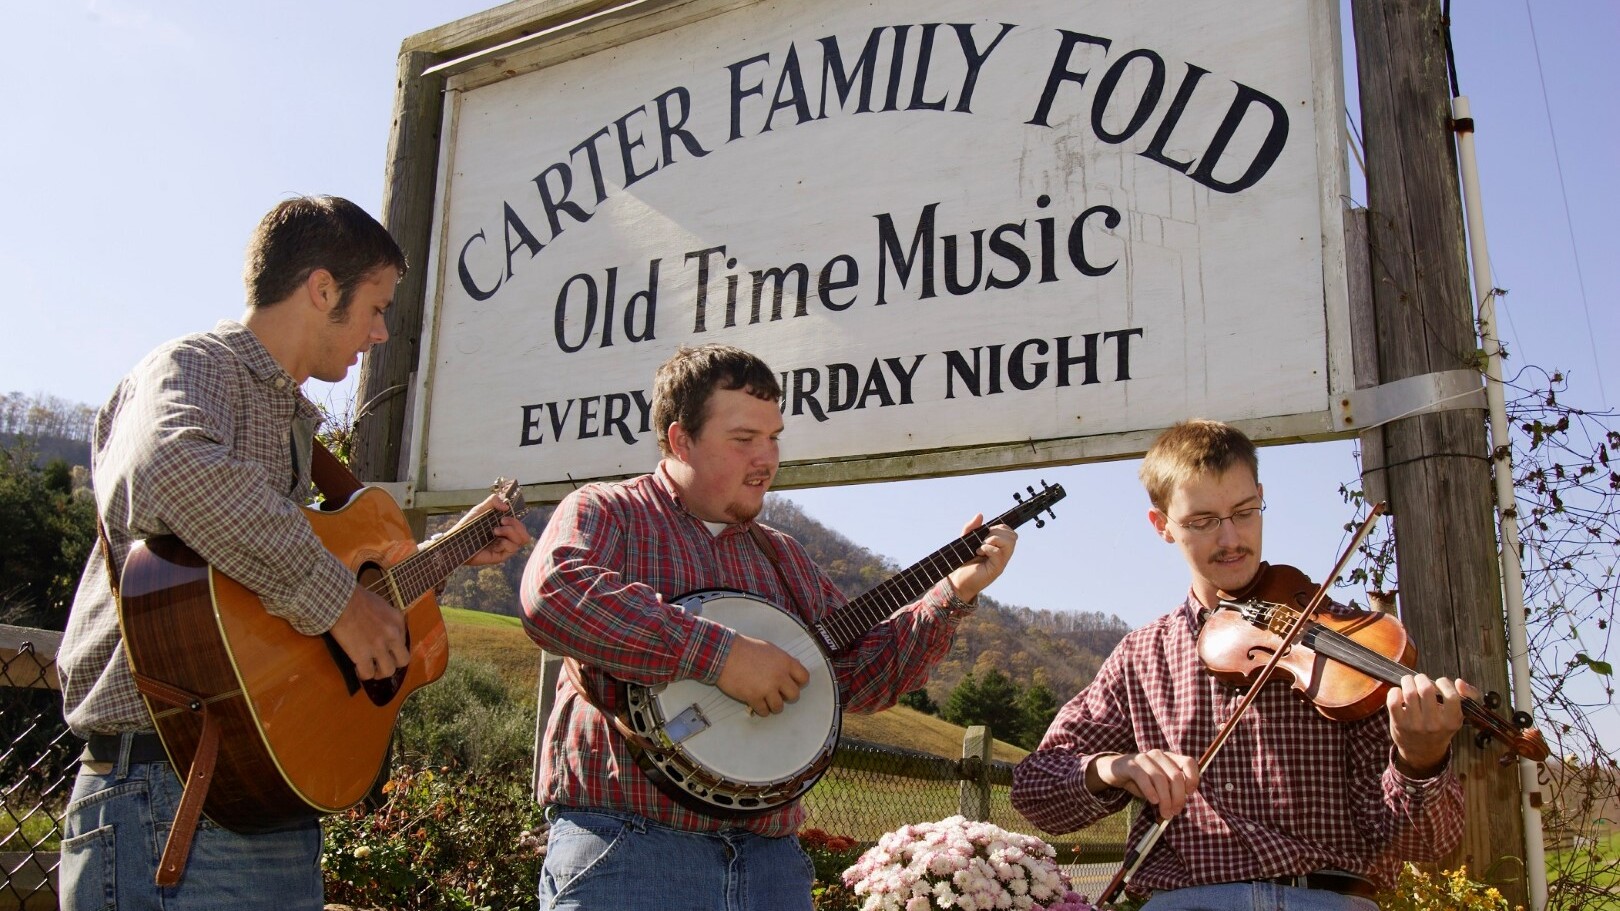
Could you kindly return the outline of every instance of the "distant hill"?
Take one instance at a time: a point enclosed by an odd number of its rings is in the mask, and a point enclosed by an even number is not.
[[[930,697],[941,705],[969,670],[980,676],[996,668],[1023,687],[1043,682],[1061,704],[1091,680],[1102,661],[1131,627],[1117,616],[1095,612],[1069,612],[1002,604],[988,594],[982,594],[980,607],[961,623],[951,651],[934,672],[927,686]],[[786,532],[799,541],[846,595],[853,597],[867,591],[905,567],[861,547],[807,515],[788,499],[771,495],[760,518],[764,523]]]
[[[35,436],[12,433],[0,432],[0,449],[10,449],[20,440],[32,446],[36,453],[36,462],[43,465],[54,459],[60,458],[70,464],[88,467],[90,459],[90,446],[87,441],[57,436]]]

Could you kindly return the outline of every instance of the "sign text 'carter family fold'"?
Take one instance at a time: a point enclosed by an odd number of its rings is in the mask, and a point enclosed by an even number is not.
[[[758,353],[783,376],[786,461],[842,461],[852,481],[888,454],[974,450],[1017,441],[1118,438],[1196,413],[1240,421],[1282,418],[1283,432],[1315,432],[1341,382],[1342,237],[1336,226],[1344,178],[1337,112],[1319,110],[1336,96],[1336,23],[1309,0],[1236,0],[1219,8],[1151,0],[1126,5],[1049,0],[1010,3],[826,0],[813,6],[781,0],[695,0],[613,28],[563,37],[449,78],[431,280],[434,335],[424,355],[418,484],[427,489],[472,489],[490,469],[516,461],[534,483],[636,474],[657,459],[649,427],[652,372],[678,346],[720,341]],[[432,441],[472,438],[484,447],[435,446]],[[1264,357],[1226,355],[1238,343]]]
[[[726,65],[728,91],[718,102],[726,106],[728,127],[723,137],[701,138],[690,123],[694,104],[692,88],[677,85],[597,128],[533,177],[522,198],[501,201],[497,258],[487,256],[492,232],[481,227],[461,243],[457,266],[460,285],[471,299],[483,301],[495,296],[525,260],[537,256],[573,224],[585,224],[609,198],[611,185],[623,191],[663,169],[707,156],[716,146],[845,114],[879,114],[900,111],[947,111],[971,115],[978,77],[1014,25],[978,26],[983,47],[972,23],[924,24],[874,27],[853,53],[835,36],[822,37],[801,50],[792,42],[776,61],[768,51]],[[1117,53],[1111,38],[1057,29],[1057,50],[1043,83],[1032,87],[1028,125],[1050,128],[1054,106],[1085,108],[1093,137],[1107,144],[1122,144],[1141,134],[1151,137],[1138,154],[1219,192],[1236,193],[1256,184],[1274,164],[1288,138],[1288,112],[1275,98],[1239,82],[1198,89],[1210,71],[1192,62],[1175,74],[1160,53],[1144,47]],[[1212,136],[1200,137],[1202,153],[1182,159],[1165,150],[1191,104],[1218,104],[1225,109]],[[1262,123],[1266,138],[1240,162],[1222,165],[1230,144],[1247,117]],[[1018,265],[1020,282],[1029,271],[1029,257],[1018,243],[992,240],[992,251]],[[857,259],[842,253],[840,288],[859,283]],[[1074,267],[1088,276],[1107,272],[1085,262],[1075,240],[1069,244]],[[699,301],[707,294],[708,262],[702,259],[697,270]],[[1109,113],[1129,110],[1129,119],[1116,129],[1107,124]],[[724,247],[685,253],[686,261],[725,251]],[[924,271],[921,297],[932,297],[932,273]],[[1120,213],[1107,206],[1096,208],[1116,227]],[[999,226],[1000,235],[1023,234],[1020,223]],[[876,304],[886,303],[881,283],[885,261],[880,261]],[[884,235],[880,253],[894,252],[897,239]],[[1147,77],[1145,82],[1121,88],[1127,74]],[[483,284],[468,259],[484,259]],[[950,82],[935,73],[951,65],[957,70]],[[1074,219],[1069,233],[1077,236],[1083,216]],[[891,215],[876,215],[892,231]],[[971,283],[953,294],[976,290]]]

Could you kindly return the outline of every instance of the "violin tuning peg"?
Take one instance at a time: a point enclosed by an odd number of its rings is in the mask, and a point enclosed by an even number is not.
[[[1515,764],[1520,758],[1516,753],[1509,751],[1497,756],[1497,764],[1503,768],[1507,768]]]
[[[1477,748],[1484,749],[1491,740],[1491,735],[1489,731],[1479,730],[1474,737],[1474,741]]]
[[[1533,726],[1534,719],[1527,713],[1523,711],[1514,711],[1511,717],[1513,724],[1518,728],[1522,730],[1530,728]]]
[[[1500,694],[1495,691],[1490,691],[1485,694],[1483,701],[1486,707],[1493,710],[1499,708],[1502,702]]]

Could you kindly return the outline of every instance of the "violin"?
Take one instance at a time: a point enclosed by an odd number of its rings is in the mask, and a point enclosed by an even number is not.
[[[1414,669],[1418,655],[1402,624],[1392,615],[1374,612],[1339,617],[1319,608],[1307,619],[1293,644],[1276,661],[1276,670],[1290,676],[1293,686],[1325,716],[1342,722],[1363,719],[1385,706],[1386,692]],[[1261,571],[1244,591],[1231,595],[1220,591],[1220,606],[1208,615],[1198,637],[1197,650],[1204,665],[1217,678],[1236,685],[1249,685],[1272,659],[1319,587],[1302,572],[1292,566],[1261,564]],[[1463,696],[1464,718],[1479,729],[1475,742],[1482,747],[1490,738],[1500,741],[1508,750],[1498,760],[1505,767],[1520,757],[1539,763],[1548,757],[1549,749],[1527,713],[1517,710],[1509,722],[1493,711],[1501,699],[1494,692],[1486,697],[1485,703]]]

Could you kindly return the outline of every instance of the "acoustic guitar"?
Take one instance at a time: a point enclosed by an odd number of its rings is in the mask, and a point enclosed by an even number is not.
[[[190,769],[202,738],[205,712],[219,728],[218,753],[202,810],[214,822],[240,833],[266,831],[352,807],[364,798],[383,769],[394,726],[405,697],[444,674],[450,649],[434,590],[448,575],[487,545],[505,512],[484,511],[412,553],[414,542],[404,514],[389,494],[378,488],[362,488],[338,511],[304,510],[323,545],[353,570],[358,581],[405,613],[410,662],[386,680],[360,681],[350,660],[329,634],[308,637],[266,610],[255,593],[208,564],[175,536],[155,536],[133,546],[120,583],[120,621],[130,663],[153,715],[158,734],[176,770]],[[516,482],[502,480],[496,486],[516,517],[526,509]],[[152,681],[165,693],[181,693],[181,698],[154,700]]]

